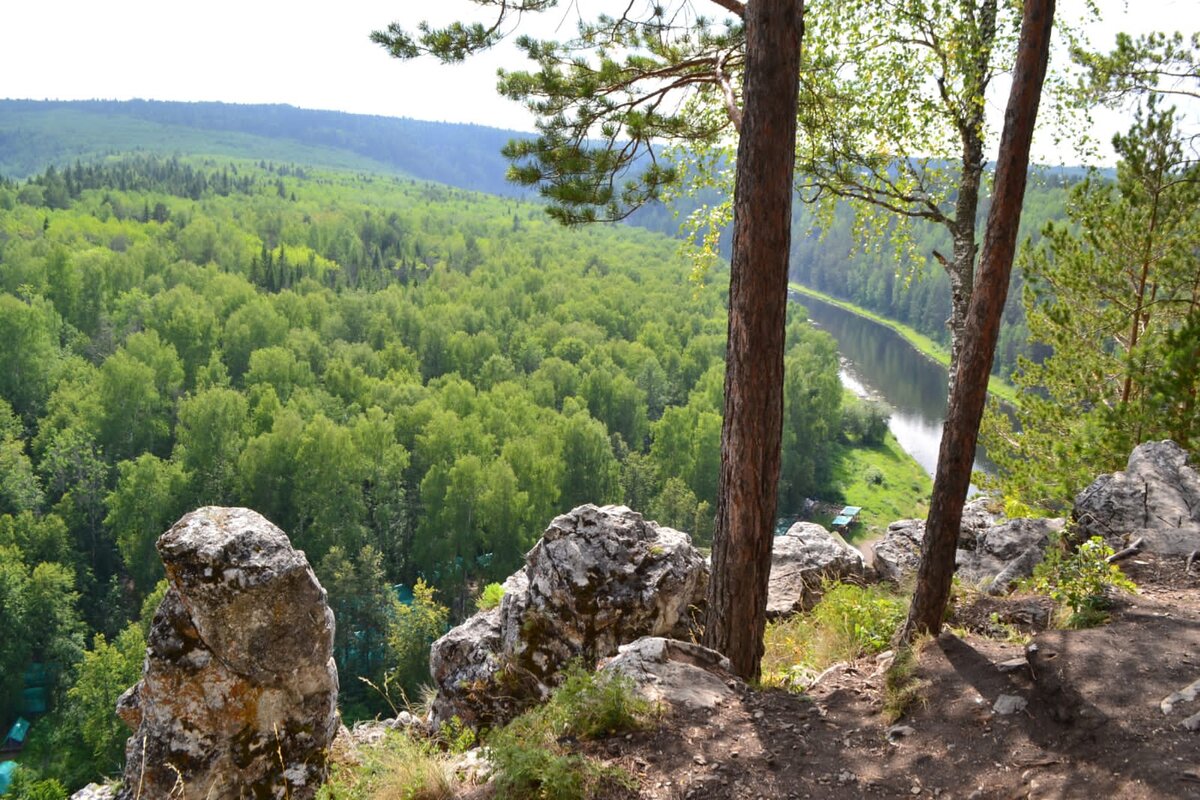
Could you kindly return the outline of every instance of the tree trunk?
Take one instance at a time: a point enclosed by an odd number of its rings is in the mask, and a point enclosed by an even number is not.
[[[799,0],[750,0],[745,9],[746,57],[743,119],[738,150],[734,208],[734,235],[731,265],[724,413],[718,498],[704,643],[729,657],[736,673],[749,680],[759,676],[780,464],[784,338],[803,2]]]
[[[1013,261],[1026,182],[1031,141],[1046,70],[1055,0],[1025,0],[1022,26],[997,163],[994,195],[988,218],[976,288],[971,297],[958,368],[944,426],[915,594],[900,639],[908,643],[920,632],[939,632],[950,590],[963,507],[969,485],[981,417]]]
[[[954,224],[950,226],[953,243],[953,260],[944,264],[951,288],[951,315],[947,322],[950,335],[950,363],[948,369],[948,394],[953,394],[962,345],[966,330],[966,320],[974,284],[974,268],[976,252],[975,223],[982,167],[982,144],[976,135],[973,148],[969,145],[964,147],[964,163]],[[976,155],[976,163],[970,164],[966,158],[973,149]]]
[[[975,264],[977,253],[976,226],[980,189],[985,164],[983,134],[985,122],[985,106],[981,102],[961,111],[956,120],[962,147],[962,165],[953,221],[948,225],[953,245],[952,261],[942,261],[951,285],[951,315],[947,323],[950,335],[950,364],[948,370],[948,396],[953,393],[970,300],[974,290]],[[976,10],[978,40],[972,44],[976,54],[968,80],[974,84],[973,95],[981,98],[986,96],[991,77],[991,56],[996,36],[997,0],[984,0]]]

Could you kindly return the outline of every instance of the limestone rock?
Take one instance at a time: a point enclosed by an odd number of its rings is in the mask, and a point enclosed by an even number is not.
[[[1032,576],[1037,566],[1042,560],[1044,556],[1045,546],[1031,546],[1012,560],[1005,564],[997,574],[989,580],[983,580],[983,588],[986,593],[992,595],[1000,595],[1011,591],[1019,581]]]
[[[965,506],[956,556],[958,574],[967,582],[983,584],[992,593],[1007,591],[1018,580],[1031,575],[1036,564],[1040,562],[1051,533],[1063,529],[1063,519],[1008,519],[987,509],[987,498],[978,498]],[[915,574],[920,562],[925,526],[924,519],[896,521],[890,525],[886,534],[874,547],[874,567],[880,578],[898,583]]]
[[[813,523],[797,522],[782,536],[774,537],[766,612],[768,616],[778,616],[811,609],[820,597],[822,582],[827,579],[836,580],[863,577],[865,568],[863,556],[857,549],[847,544],[841,536]]]
[[[707,584],[708,567],[685,533],[657,525],[625,507],[584,505],[554,519],[541,539],[527,555],[525,568],[508,579],[499,608],[478,613],[434,643],[431,653],[431,671],[439,692],[432,711],[435,724],[456,715],[472,726],[499,724],[548,694],[566,664],[576,659],[588,667],[617,652],[619,646],[646,635],[668,635],[687,615],[688,607],[702,601]]]
[[[1065,523],[1064,519],[1016,518],[988,528],[977,535],[974,551],[959,550],[957,554],[958,572],[962,579],[972,584],[983,584],[990,593],[997,594],[1007,591],[1020,579],[1031,576],[1049,544],[1051,534],[1062,530]]]
[[[618,655],[603,664],[603,671],[619,673],[632,679],[640,694],[654,702],[663,701],[675,706],[693,709],[711,709],[736,696],[734,688],[739,682],[734,678],[730,661],[717,652],[696,644],[658,637],[644,637],[620,647]]]
[[[71,796],[70,800],[111,800],[115,797],[117,790],[114,785],[106,784],[99,784],[91,783],[76,792]]]
[[[184,516],[157,541],[170,586],[153,619],[142,680],[119,701],[119,714],[136,729],[127,743],[125,781],[117,800],[140,797],[227,798],[247,797],[300,800],[312,798],[325,774],[326,751],[337,730],[337,674],[332,657],[334,622],[325,594],[302,553],[293,549],[283,531],[248,509],[205,507]]]
[[[1083,538],[1100,535],[1118,548],[1138,537],[1144,538],[1143,550],[1163,555],[1187,555],[1200,548],[1200,475],[1188,462],[1187,452],[1171,441],[1144,443],[1135,448],[1129,457],[1125,471],[1102,475],[1076,497],[1073,513],[1079,535]]]
[[[890,524],[883,538],[873,545],[873,566],[880,579],[900,584],[907,576],[915,574],[919,565],[925,526],[925,520],[911,519],[897,521]]]
[[[1003,513],[990,511],[990,507],[994,501],[985,495],[968,501],[964,506],[960,525],[959,548],[967,550],[975,549],[979,535],[993,527],[1002,524],[1005,518]]]
[[[1026,709],[1028,705],[1028,701],[1021,695],[1003,694],[998,697],[993,706],[993,712],[998,715],[1003,716],[1011,715],[1022,711]]]
[[[513,670],[502,669],[508,662],[501,659],[503,640],[501,625],[501,609],[506,602],[523,607],[528,588],[526,573],[522,571],[511,575],[503,584],[505,590],[500,606],[476,613],[433,643],[430,654],[430,667],[433,683],[440,689],[432,710],[435,724],[457,715],[464,721],[508,719],[518,713],[527,693],[539,698],[542,688],[536,681],[525,680],[525,676]],[[511,684],[522,681],[523,692],[495,692],[501,679]]]

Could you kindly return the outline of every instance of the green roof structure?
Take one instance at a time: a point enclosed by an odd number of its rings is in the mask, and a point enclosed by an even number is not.
[[[5,743],[13,742],[19,745],[23,744],[30,726],[30,722],[23,717],[19,717],[10,729],[7,735]]]
[[[18,765],[15,761],[0,762],[0,795],[3,795],[7,790],[11,782],[12,775]]]
[[[861,507],[853,506],[845,506],[836,518],[832,521],[831,526],[835,528],[844,527],[852,524],[855,518],[862,509]]]

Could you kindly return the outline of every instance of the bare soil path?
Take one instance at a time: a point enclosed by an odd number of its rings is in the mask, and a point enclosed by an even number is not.
[[[1186,573],[1183,560],[1147,556],[1123,564],[1142,591],[1117,605],[1109,625],[1082,631],[1044,630],[1033,635],[1037,650],[1029,665],[1006,672],[996,666],[1025,654],[1022,643],[992,639],[966,629],[987,628],[993,614],[1023,619],[1031,606],[1029,598],[980,601],[984,608],[958,608],[952,625],[963,626],[929,644],[920,656],[915,677],[926,682],[923,700],[892,730],[882,716],[883,672],[873,660],[855,664],[822,682],[805,697],[778,691],[749,691],[714,712],[669,715],[657,730],[590,744],[589,751],[638,775],[637,797],[651,800],[789,798],[1067,798],[1148,800],[1200,797],[1200,732],[1186,730],[1182,720],[1200,712],[1200,699],[1180,701],[1168,716],[1159,706],[1165,698],[1200,679],[1200,575]],[[1006,701],[1024,707],[1012,714],[996,713],[1000,697],[1021,698]]]

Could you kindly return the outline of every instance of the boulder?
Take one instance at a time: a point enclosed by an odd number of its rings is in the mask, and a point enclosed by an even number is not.
[[[873,566],[880,579],[899,584],[911,575],[915,575],[919,565],[925,526],[925,521],[918,519],[907,519],[890,523],[883,537],[873,545]]]
[[[811,609],[821,595],[822,582],[826,580],[840,580],[863,577],[865,568],[863,556],[857,549],[847,544],[839,534],[830,532],[818,524],[797,521],[783,536],[774,537],[766,612],[768,616],[778,616]]]
[[[1051,534],[1062,530],[1065,523],[1064,519],[1016,518],[991,527],[977,534],[975,550],[959,549],[956,555],[958,573],[963,580],[973,584],[982,585],[989,594],[1007,593],[1018,580],[1031,576],[1035,567],[1040,562],[1049,543]]]
[[[456,716],[471,726],[500,725],[533,703],[546,697],[569,662],[576,661],[591,669],[601,659],[617,654],[618,647],[643,636],[667,636],[688,620],[688,608],[703,601],[709,568],[686,534],[651,522],[626,507],[583,505],[553,520],[538,543],[527,554],[525,567],[507,580],[499,608],[478,613],[434,643],[430,656],[431,671],[439,692],[433,707],[434,724]]]
[[[115,785],[107,784],[99,784],[93,783],[87,785],[73,794],[69,800],[112,800],[116,795],[117,789]]]
[[[602,670],[623,675],[631,679],[640,694],[648,700],[688,709],[711,709],[737,696],[737,688],[742,684],[733,674],[729,660],[717,652],[697,644],[658,637],[644,637],[619,648],[618,655],[603,664]]]
[[[964,504],[960,526],[959,549],[974,550],[980,534],[1004,522],[1006,516],[1001,512],[995,512],[990,509],[994,502],[989,496],[979,496]]]
[[[1019,579],[1030,576],[1042,557],[1051,533],[1061,530],[1065,524],[1062,519],[1008,519],[987,510],[987,498],[978,498],[965,506],[956,559],[958,575],[969,583],[982,584],[992,594],[1007,591]],[[925,520],[899,520],[890,525],[884,537],[874,545],[873,566],[881,579],[900,583],[916,573],[921,558]]]
[[[1134,539],[1143,538],[1142,550],[1163,555],[1187,555],[1200,549],[1200,475],[1188,462],[1188,453],[1172,441],[1144,443],[1135,448],[1129,457],[1125,471],[1102,475],[1076,497],[1073,512],[1077,534],[1082,538],[1101,536],[1118,549]]]
[[[244,797],[301,800],[314,797],[325,774],[326,752],[338,729],[337,704],[338,679],[332,656],[334,620],[324,592],[302,552],[296,551],[280,529],[249,509],[205,507],[184,516],[156,542],[170,586],[154,617],[141,681],[121,697],[117,713],[135,730],[127,743],[124,782],[117,800],[151,797],[220,798]]]

